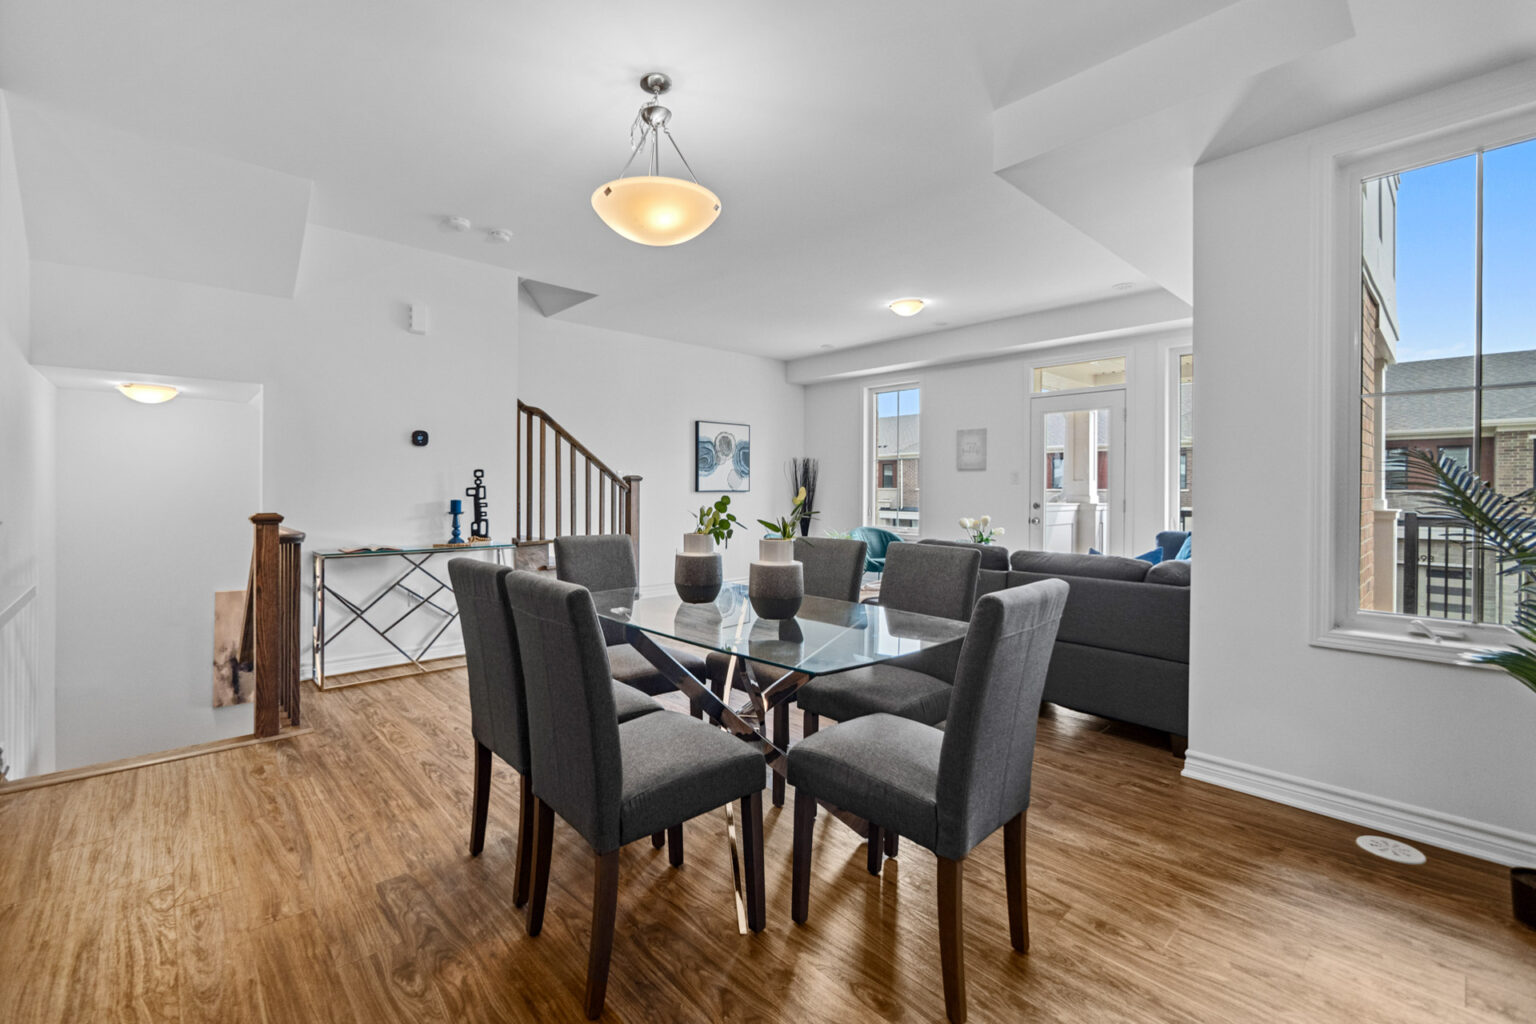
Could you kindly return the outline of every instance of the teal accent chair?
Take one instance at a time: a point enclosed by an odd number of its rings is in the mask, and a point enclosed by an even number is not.
[[[865,572],[883,573],[885,565],[887,549],[892,543],[902,543],[902,538],[894,532],[878,527],[860,526],[850,531],[850,538],[865,541],[866,547]]]

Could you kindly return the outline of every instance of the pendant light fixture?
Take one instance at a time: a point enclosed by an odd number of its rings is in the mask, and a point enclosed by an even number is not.
[[[720,198],[699,183],[668,129],[671,111],[658,103],[658,97],[672,87],[668,75],[652,72],[642,77],[639,84],[652,97],[640,109],[631,128],[632,151],[619,177],[599,187],[592,195],[592,206],[600,218],[619,235],[637,243],[654,246],[671,246],[691,240],[711,226],[720,213]],[[660,136],[665,135],[692,181],[660,175]],[[624,177],[637,155],[648,147],[649,175]]]

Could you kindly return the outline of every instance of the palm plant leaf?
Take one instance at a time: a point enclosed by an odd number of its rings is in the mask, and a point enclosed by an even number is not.
[[[1506,648],[1480,651],[1467,656],[1473,662],[1497,666],[1536,693],[1536,488],[1504,496],[1470,470],[1447,458],[1436,460],[1429,451],[1415,450],[1408,452],[1410,458],[1425,468],[1435,479],[1435,500],[1425,511],[1460,519],[1475,531],[1476,547],[1496,553],[1504,574],[1520,574],[1514,617],[1510,627],[1523,642]]]

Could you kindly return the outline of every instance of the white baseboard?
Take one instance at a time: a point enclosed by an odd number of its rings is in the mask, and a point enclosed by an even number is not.
[[[1197,752],[1187,751],[1183,776],[1385,832],[1394,837],[1412,840],[1508,866],[1536,866],[1536,836],[1290,775]]]
[[[354,672],[410,664],[392,649],[379,652],[347,656],[328,655],[325,660],[326,678]],[[453,642],[441,642],[433,645],[425,660],[431,660],[460,656],[464,654],[463,640]],[[305,657],[301,666],[301,674],[312,682],[313,674],[309,658]]]

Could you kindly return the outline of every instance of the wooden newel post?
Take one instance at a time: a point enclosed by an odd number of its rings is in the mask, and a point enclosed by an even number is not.
[[[625,508],[625,531],[630,536],[635,553],[636,565],[639,566],[639,545],[640,541],[639,514],[640,510],[639,501],[639,487],[642,477],[637,475],[627,475],[623,478],[628,488],[628,498]]]
[[[255,736],[262,737],[276,735],[280,727],[279,710],[284,638],[280,620],[281,584],[279,554],[279,526],[284,516],[274,513],[259,513],[249,517],[255,528],[252,560],[250,605],[254,615]]]

